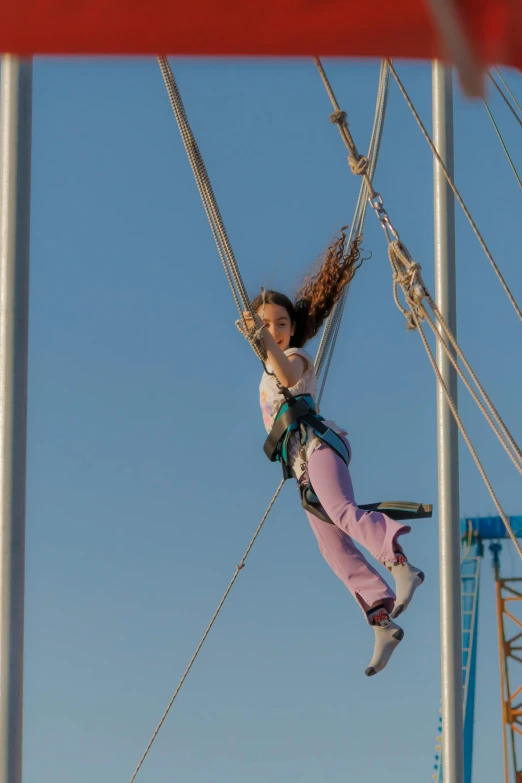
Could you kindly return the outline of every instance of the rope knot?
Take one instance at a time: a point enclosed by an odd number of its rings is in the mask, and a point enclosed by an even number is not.
[[[408,331],[417,329],[418,323],[425,318],[425,311],[423,301],[426,295],[426,289],[421,274],[422,266],[413,260],[407,248],[398,239],[389,243],[389,257],[393,272],[395,303],[405,317]],[[397,290],[399,286],[402,290],[407,307],[405,307],[400,303]]]
[[[345,111],[341,110],[336,110],[330,115],[330,119],[331,123],[336,124],[342,124],[346,122],[347,115]]]
[[[407,331],[415,331],[417,328],[417,324],[415,320],[414,316],[412,312],[410,312],[406,314],[406,327]]]
[[[354,175],[364,175],[367,171],[369,163],[367,156],[360,156],[356,158],[354,155],[350,154],[348,157],[348,162],[351,170]]]

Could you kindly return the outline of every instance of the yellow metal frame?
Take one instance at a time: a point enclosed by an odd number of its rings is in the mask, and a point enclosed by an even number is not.
[[[517,761],[522,758],[520,739],[517,744],[517,738],[522,738],[522,685],[511,691],[509,660],[522,664],[522,594],[522,578],[500,578],[499,566],[496,562],[495,567],[499,651],[503,734],[505,783],[510,783],[510,768],[514,773],[514,783],[522,783],[522,770]],[[514,613],[518,605],[521,618]],[[516,628],[513,636],[513,631],[512,624]]]

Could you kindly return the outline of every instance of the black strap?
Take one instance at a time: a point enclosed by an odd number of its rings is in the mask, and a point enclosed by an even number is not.
[[[390,518],[397,521],[405,521],[417,519],[432,518],[433,508],[432,504],[420,503],[405,501],[385,501],[375,503],[365,504],[361,504],[357,507],[366,511],[379,511],[385,514]],[[311,486],[300,484],[299,489],[303,508],[308,511],[321,520],[331,524],[334,524],[320,505],[310,503],[306,496],[306,490]]]
[[[309,502],[306,496],[308,485],[299,483],[298,486],[301,498],[301,503],[303,508],[321,520],[330,524],[334,524],[330,518],[326,514],[322,506],[315,504]]]
[[[405,501],[386,501],[382,502],[359,505],[359,508],[370,511],[379,511],[385,514],[389,517],[395,520],[400,520],[432,518],[433,508],[432,504],[420,503]]]
[[[278,447],[281,439],[284,435],[290,425],[299,420],[305,420],[306,414],[312,410],[308,404],[303,398],[299,398],[287,408],[287,410],[278,418],[268,436],[263,447],[265,453],[271,461],[275,461]]]
[[[300,420],[305,424],[309,426],[313,429],[320,435],[325,434],[329,429],[316,415],[313,411],[311,413],[303,415]]]

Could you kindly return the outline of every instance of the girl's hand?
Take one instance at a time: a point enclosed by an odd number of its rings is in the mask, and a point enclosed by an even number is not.
[[[243,314],[243,318],[248,330],[251,331],[254,329],[255,323],[254,325],[254,320],[250,312],[246,310]]]
[[[306,361],[301,355],[293,355],[288,358],[275,341],[271,334],[268,330],[263,330],[264,343],[269,362],[279,382],[289,389],[295,386],[302,376],[306,369],[307,365]],[[265,324],[261,317],[256,313],[253,314],[249,311],[244,311],[242,317],[235,322],[238,328],[245,336],[245,323],[249,333],[254,333],[257,329],[261,329]]]
[[[240,321],[241,325],[244,330],[244,325],[245,321],[248,331],[253,331],[260,328],[264,325],[262,320],[256,312],[253,316],[248,310],[243,313],[244,322],[241,318]]]

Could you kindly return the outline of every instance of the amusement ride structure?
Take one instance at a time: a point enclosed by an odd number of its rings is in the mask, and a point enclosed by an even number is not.
[[[466,94],[484,97],[486,81],[494,85],[522,127],[522,110],[503,75],[493,64],[522,68],[522,9],[519,0],[403,0],[401,13],[382,0],[361,9],[355,0],[313,4],[228,0],[218,4],[203,0],[181,7],[163,0],[140,0],[132,4],[92,0],[64,12],[61,4],[45,0],[21,0],[18,4],[3,1],[0,46],[3,55],[0,170],[0,492],[2,512],[0,548],[0,783],[21,783],[25,530],[25,480],[26,460],[32,56],[50,54],[152,54],[313,56],[332,106],[331,118],[347,148],[350,170],[362,183],[347,245],[362,232],[367,211],[373,211],[383,228],[391,267],[394,299],[409,329],[419,334],[436,377],[439,456],[439,523],[440,537],[442,704],[434,777],[440,783],[471,783],[481,563],[490,557],[495,576],[504,733],[504,783],[522,783],[522,755],[517,743],[522,734],[522,677],[517,665],[522,662],[522,579],[501,572],[499,553],[507,539],[522,560],[522,518],[506,515],[458,413],[456,401],[457,377],[461,380],[522,476],[522,452],[473,370],[456,339],[454,201],[459,202],[520,321],[522,312],[456,186],[453,174],[453,64]],[[391,217],[374,183],[391,79],[395,80],[434,155],[436,294],[433,298],[423,279],[421,263],[413,259],[399,231],[397,216]],[[361,155],[317,53],[339,56],[376,56],[382,59],[372,136],[367,155]],[[250,304],[212,187],[166,56],[158,56],[159,66],[240,318]],[[498,516],[459,520],[457,432],[461,432],[496,507]],[[433,140],[423,125],[391,57],[433,59]],[[134,782],[281,489],[281,482],[173,695],[131,777]],[[346,301],[342,296],[325,326],[315,364],[322,396]],[[266,357],[261,333],[245,330],[258,359]],[[516,177],[522,183],[496,124],[495,128]],[[436,357],[425,334],[431,330],[437,343]],[[364,28],[358,21],[357,10],[365,15]]]
[[[497,630],[499,656],[501,713],[503,733],[504,783],[520,783],[522,778],[522,667],[522,611],[522,577],[502,573],[500,554],[508,536],[501,517],[480,517],[461,519],[462,548],[461,569],[462,634],[462,670],[464,737],[464,783],[472,783],[475,705],[479,627],[478,623],[481,567],[484,558],[490,559],[493,572],[496,596]],[[433,779],[439,783],[444,780],[441,743],[443,728],[441,716],[439,722]],[[509,521],[516,538],[522,537],[522,516],[512,516]]]

